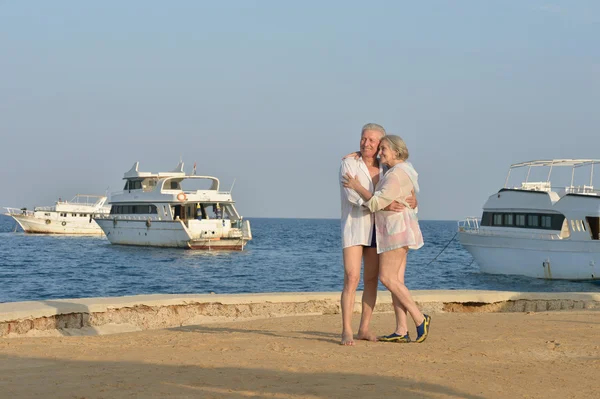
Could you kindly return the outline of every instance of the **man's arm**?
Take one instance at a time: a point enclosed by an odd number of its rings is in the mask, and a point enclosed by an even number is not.
[[[345,159],[341,164],[340,170],[339,177],[340,184],[343,189],[343,196],[345,196],[345,199],[354,205],[358,206],[362,206],[364,202],[363,197],[362,199],[358,192],[351,188],[346,187],[344,184],[344,177],[348,174],[355,175],[356,172]]]

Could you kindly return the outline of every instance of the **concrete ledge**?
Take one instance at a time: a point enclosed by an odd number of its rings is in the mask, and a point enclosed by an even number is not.
[[[65,335],[93,335],[174,327],[244,319],[305,315],[336,314],[340,312],[340,292],[292,293],[205,295],[146,295],[108,298],[94,298],[6,303],[0,304],[0,337],[46,336]],[[495,291],[412,291],[413,297],[423,311],[432,313],[447,312],[532,312],[556,310],[589,309],[600,309],[600,293],[530,293]],[[392,312],[390,292],[382,291],[378,297],[377,312]],[[360,303],[356,302],[355,311],[360,312]],[[362,296],[358,291],[357,300]]]

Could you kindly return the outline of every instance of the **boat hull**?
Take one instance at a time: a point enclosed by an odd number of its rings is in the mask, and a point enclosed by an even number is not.
[[[578,241],[565,239],[561,240],[537,238],[509,237],[494,235],[485,235],[469,232],[459,232],[458,236],[462,245],[474,258],[482,272],[493,274],[518,275],[544,279],[589,280],[600,280],[600,241]]]
[[[84,218],[71,221],[72,220],[60,220],[55,217],[38,218],[38,217],[26,215],[19,216],[15,215],[10,215],[26,233],[35,234],[53,234],[76,235],[103,235],[104,233],[98,224],[93,219],[90,223],[89,218]]]
[[[243,250],[247,240],[243,238],[233,238],[213,237],[206,239],[194,238],[182,221],[167,221],[154,220],[150,221],[138,220],[130,220],[96,219],[108,239],[113,244],[126,245],[192,249],[199,250]]]

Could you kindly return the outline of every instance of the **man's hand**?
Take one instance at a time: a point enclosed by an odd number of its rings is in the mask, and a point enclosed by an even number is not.
[[[355,159],[356,159],[360,158],[361,154],[360,151],[356,151],[358,152],[353,152],[344,156],[342,159],[350,158],[351,157]]]
[[[405,199],[405,200],[409,205],[411,209],[415,209],[418,205],[418,203],[413,190],[411,193],[412,194]]]
[[[402,204],[396,201],[393,201],[390,205],[386,206],[383,210],[388,211],[399,212],[403,211],[406,207]],[[414,191],[412,191],[412,194],[404,200],[410,205],[410,208],[415,209],[418,205],[417,199],[414,195]]]
[[[404,210],[406,206],[396,201],[393,201],[393,202],[384,208],[383,210],[388,211],[396,212],[400,212]]]

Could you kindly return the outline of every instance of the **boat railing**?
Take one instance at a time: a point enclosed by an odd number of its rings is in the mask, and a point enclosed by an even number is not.
[[[104,203],[106,198],[105,196],[96,195],[80,194],[76,194],[71,200],[67,201],[63,201],[59,199],[58,203],[69,204],[82,205],[93,206],[99,204]]]
[[[546,192],[551,191],[551,186],[550,182],[546,181],[541,181],[543,182],[522,182],[520,187],[517,187],[523,190],[539,191],[543,191]]]
[[[169,189],[163,189],[160,194],[177,194],[183,191],[186,195],[190,195],[197,194],[198,192],[209,191],[215,191],[215,190],[204,189],[196,190],[191,190]],[[126,193],[130,193],[132,191],[138,191],[142,190],[144,192],[149,192],[153,191],[155,187],[148,187],[148,188],[132,190],[123,190],[119,191],[111,192],[111,196],[115,196],[122,195]],[[231,195],[231,191],[216,191],[216,195],[217,194],[222,195]]]
[[[533,191],[550,192],[555,192],[561,197],[566,194],[573,194],[600,195],[600,189],[594,189],[594,186],[590,185],[555,186],[551,186],[549,182],[524,182],[517,186],[507,187],[512,189]]]
[[[28,210],[24,208],[16,208],[7,207],[3,208],[6,209],[6,213],[4,213],[8,216],[34,216],[34,211]]]
[[[581,185],[579,186],[569,186],[565,188],[565,192],[568,194],[583,194],[594,195],[598,195],[600,194],[600,190],[595,190],[593,186],[589,185]]]
[[[467,217],[466,219],[459,221],[458,222],[458,227],[459,231],[463,232],[464,231],[478,231],[479,229],[480,223],[480,219],[476,217]]]

